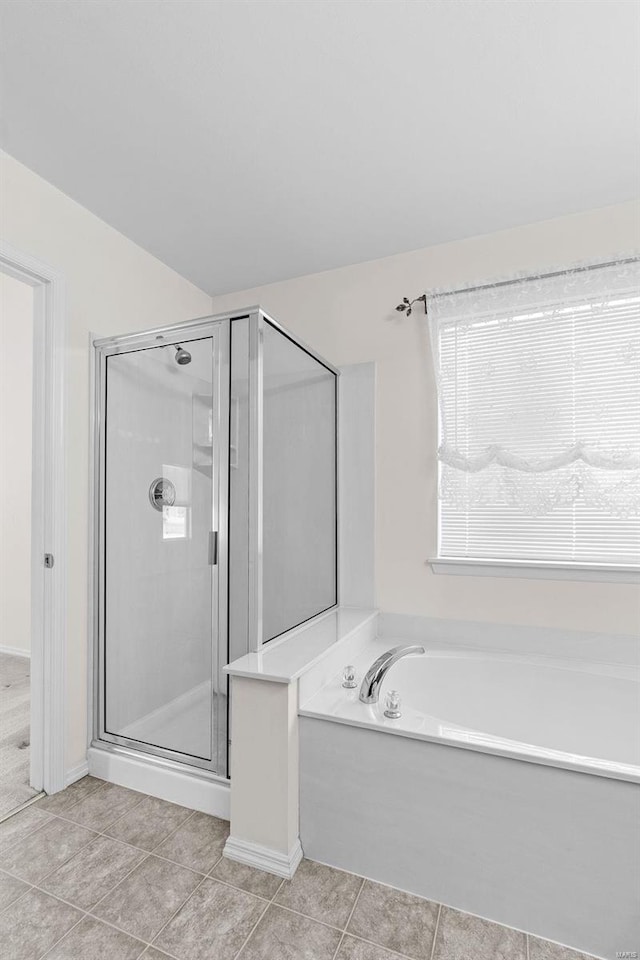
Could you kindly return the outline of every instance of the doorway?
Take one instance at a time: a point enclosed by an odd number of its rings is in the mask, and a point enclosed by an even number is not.
[[[67,781],[64,759],[64,690],[65,652],[66,515],[64,461],[64,283],[61,275],[47,265],[5,243],[0,243],[0,322],[3,346],[0,359],[0,474],[2,498],[0,509],[0,820],[10,816],[43,792],[54,793],[64,788]]]
[[[33,287],[5,274],[0,274],[0,455],[0,631],[0,819],[39,794],[31,784],[30,767],[30,669],[31,647],[31,517],[33,343]]]

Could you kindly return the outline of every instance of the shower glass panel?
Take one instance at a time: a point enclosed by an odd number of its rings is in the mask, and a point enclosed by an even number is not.
[[[117,755],[144,754],[149,764],[173,762],[200,768],[201,778],[227,778],[229,762],[228,685],[224,665],[337,604],[337,370],[290,335],[258,307],[240,313],[200,319],[160,329],[95,340],[94,624],[95,628],[94,747]]]
[[[336,373],[278,328],[265,320],[263,342],[263,641],[267,641],[337,604],[337,550],[336,505],[337,500],[336,409],[337,378]]]
[[[227,327],[207,337],[116,353],[105,356],[104,491],[103,547],[104,553],[102,738],[226,773],[226,686],[219,664],[226,662],[226,635],[219,644],[220,587],[218,558],[221,534],[220,479],[227,472],[227,437],[221,438],[220,424],[228,421],[228,385],[222,389],[220,343]]]

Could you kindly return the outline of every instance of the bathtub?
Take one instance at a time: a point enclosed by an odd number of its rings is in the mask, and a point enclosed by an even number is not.
[[[640,689],[636,667],[476,650],[426,642],[426,655],[399,661],[384,679],[378,706],[360,704],[357,690],[345,690],[338,676],[300,707],[301,840],[307,856],[610,960],[619,952],[640,950],[638,865],[640,861]],[[373,642],[355,663],[359,679],[380,653],[403,641],[386,639]],[[385,692],[393,687],[402,697],[402,717],[394,721],[383,716]]]
[[[504,756],[633,781],[640,782],[640,692],[638,668],[541,657],[526,657],[426,644],[426,655],[399,660],[387,675],[377,705],[360,704],[357,689],[345,690],[338,677],[302,708],[301,715],[338,720],[346,724],[381,729],[392,734],[438,742]],[[357,674],[360,679],[377,655],[402,641],[378,641],[358,660]],[[402,695],[401,718],[393,721],[384,717],[384,701],[387,690],[396,689]]]

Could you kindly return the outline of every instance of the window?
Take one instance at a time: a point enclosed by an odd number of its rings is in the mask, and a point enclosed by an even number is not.
[[[640,260],[628,260],[457,292],[430,295],[427,300],[438,385],[440,425],[439,466],[439,557],[630,566],[640,565]]]

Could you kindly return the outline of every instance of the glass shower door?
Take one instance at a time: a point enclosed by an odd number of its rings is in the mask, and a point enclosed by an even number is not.
[[[228,324],[209,325],[210,336],[153,346],[128,346],[104,357],[103,489],[103,552],[100,738],[226,774],[227,723],[226,681],[220,667],[226,662],[226,480],[228,472]]]

